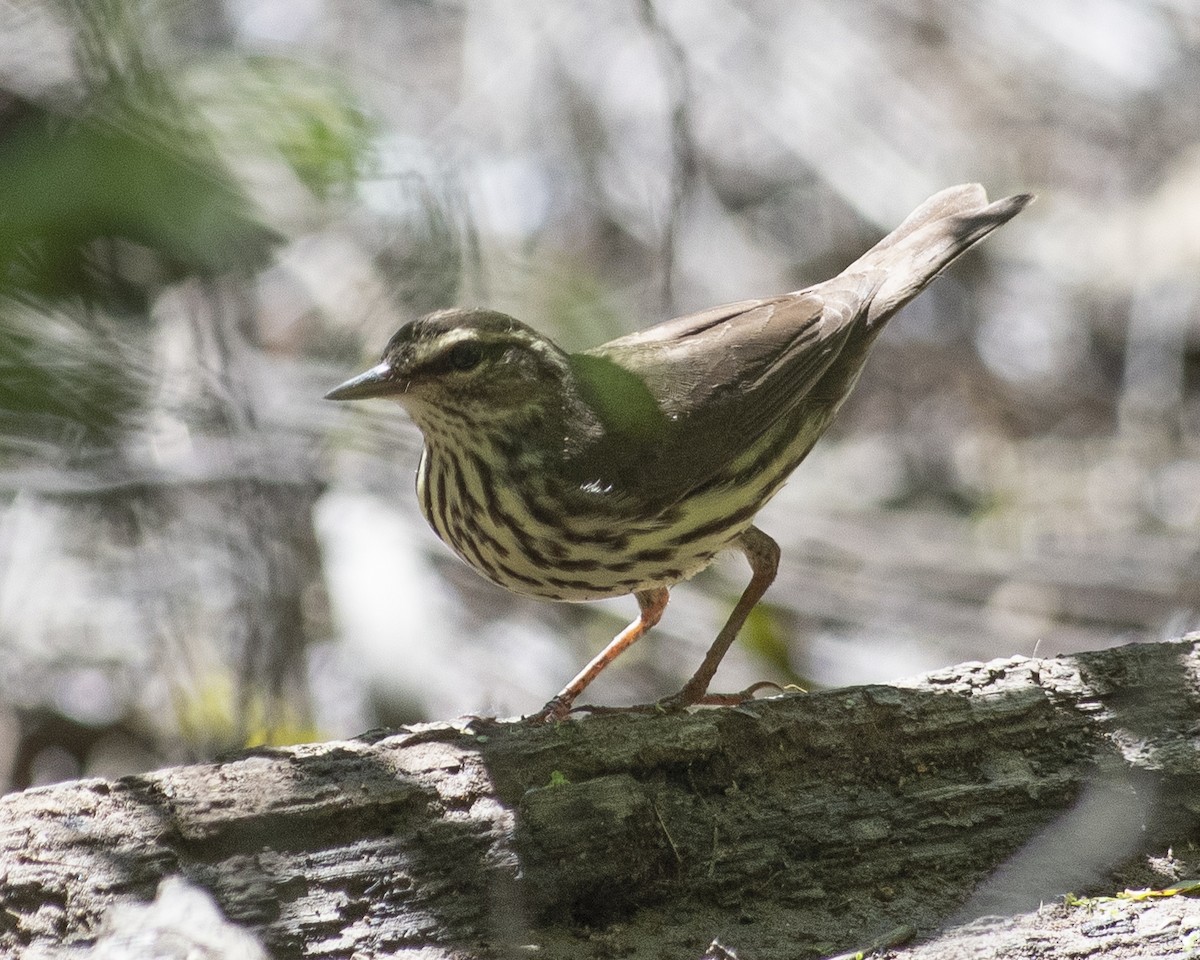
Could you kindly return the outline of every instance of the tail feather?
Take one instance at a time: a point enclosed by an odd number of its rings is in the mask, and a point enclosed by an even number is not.
[[[989,203],[983,187],[977,184],[965,184],[944,190],[928,199],[895,229],[842,273],[842,277],[881,270],[885,276],[873,298],[867,314],[867,327],[879,327],[951,263],[972,246],[1018,213],[1033,200],[1033,194],[1019,194]]]

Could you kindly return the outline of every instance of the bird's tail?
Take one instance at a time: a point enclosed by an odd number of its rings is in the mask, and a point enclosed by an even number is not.
[[[894,230],[843,272],[842,276],[883,271],[884,275],[868,309],[867,328],[880,326],[959,256],[992,231],[1019,213],[1033,198],[1033,194],[1020,194],[989,203],[984,188],[978,184],[965,184],[943,190],[925,201]]]

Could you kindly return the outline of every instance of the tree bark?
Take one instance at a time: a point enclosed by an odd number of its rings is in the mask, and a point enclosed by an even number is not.
[[[962,944],[991,928],[995,944],[1021,942],[1022,922],[1048,952],[1057,935],[1084,937],[1095,956],[1177,957],[1200,926],[1200,903],[1186,897],[1028,911],[1067,892],[1112,894],[1128,886],[1164,886],[1196,865],[1200,808],[1200,634],[1179,641],[1131,646],[1060,659],[1016,659],[964,665],[899,686],[868,686],[778,697],[684,716],[602,715],[555,725],[431,725],[330,743],[250,751],[225,760],[110,781],[88,779],[0,798],[0,954],[38,954],[55,945],[105,945],[170,876],[209,892],[230,922],[257,937],[272,957],[572,958],[740,956],[747,960],[818,956],[858,948],[899,927],[931,942],[910,952],[912,957],[962,956]],[[1008,920],[958,926],[982,914],[1004,914]],[[213,949],[204,956],[252,956]]]

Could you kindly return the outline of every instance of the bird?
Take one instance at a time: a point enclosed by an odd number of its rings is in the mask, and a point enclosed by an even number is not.
[[[960,255],[1022,210],[1034,196],[1020,193],[991,203],[980,184],[963,184],[935,193],[879,242],[834,278],[790,293],[726,304],[664,322],[582,352],[569,353],[521,321],[492,309],[459,307],[439,310],[403,325],[390,339],[378,363],[325,394],[332,401],[388,398],[399,403],[424,435],[415,486],[420,509],[437,536],[481,576],[515,593],[553,601],[585,601],[633,595],[640,614],[528,721],[561,721],[575,710],[646,709],[677,711],[692,706],[742,703],[763,685],[730,695],[708,692],[717,667],[777,573],[781,549],[753,521],[822,436],[861,374],[869,349],[889,319]],[[749,563],[751,579],[694,674],[678,692],[653,704],[624,708],[575,707],[579,695],[615,658],[660,621],[673,587],[697,574],[725,550],[739,551]]]

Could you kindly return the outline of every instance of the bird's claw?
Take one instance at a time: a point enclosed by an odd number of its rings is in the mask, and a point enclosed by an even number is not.
[[[692,706],[738,706],[752,700],[761,689],[770,688],[784,693],[785,687],[772,681],[759,681],[739,692],[726,694],[702,692],[698,694],[685,688],[673,695],[651,703],[617,706],[586,705],[568,706],[555,699],[551,701],[540,711],[525,718],[525,722],[532,723],[562,721],[572,714],[583,713],[599,716],[623,714],[667,714],[681,712]]]
[[[477,734],[495,730],[503,726],[503,721],[496,718],[471,714],[459,718],[456,724],[461,732],[469,734]]]
[[[530,725],[556,723],[567,719],[573,710],[582,708],[572,708],[569,702],[565,702],[556,696],[549,701],[539,710],[523,718],[521,722]]]
[[[656,711],[657,705],[652,703],[621,706],[583,705],[574,707],[571,712],[584,712],[599,716],[630,713],[652,713]]]
[[[759,681],[741,691],[733,693],[711,693],[705,692],[695,693],[686,686],[676,694],[658,701],[654,706],[661,712],[666,713],[678,712],[693,706],[717,706],[734,707],[742,705],[754,699],[757,692],[768,687],[783,693],[784,687],[772,681]]]

